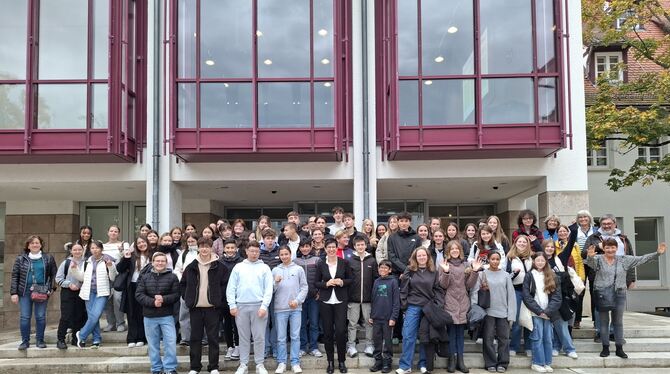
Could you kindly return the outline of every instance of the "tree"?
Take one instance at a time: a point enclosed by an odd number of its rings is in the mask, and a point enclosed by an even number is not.
[[[641,74],[633,80],[623,83],[603,74],[597,81],[598,90],[593,103],[586,111],[587,142],[589,149],[597,149],[605,140],[620,140],[620,152],[634,151],[639,147],[669,145],[670,125],[670,1],[652,0],[582,0],[584,43],[591,48],[599,46],[620,46],[624,51],[629,50],[629,59],[636,61],[651,61],[656,71]],[[614,191],[640,182],[644,187],[656,181],[670,183],[670,155],[666,154],[660,161],[637,160],[628,170],[612,169],[607,186]],[[639,30],[640,25],[658,28],[659,32],[650,33]],[[620,64],[619,69],[628,69],[624,64]]]

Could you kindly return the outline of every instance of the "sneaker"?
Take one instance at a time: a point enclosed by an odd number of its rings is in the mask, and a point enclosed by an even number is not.
[[[578,354],[575,351],[567,353],[567,356],[574,359],[578,359]]]
[[[323,354],[317,349],[315,349],[311,351],[310,354],[311,355],[318,358],[323,357]]]
[[[498,366],[497,368],[497,372],[500,373],[504,373],[506,372],[506,368],[502,366]]]
[[[367,345],[364,351],[365,355],[369,357],[373,357],[374,349],[375,348],[371,345]]]
[[[117,329],[118,328],[114,325],[112,325],[108,324],[103,330],[103,332],[107,332],[116,331]]]
[[[532,355],[532,351],[530,350],[526,350],[525,352],[527,357],[531,357]]]
[[[125,324],[120,324],[122,325],[117,326],[116,331],[119,332],[123,332],[127,330],[127,329]]]
[[[279,363],[275,371],[276,374],[283,374],[286,369],[286,364],[284,363]]]
[[[140,347],[144,346],[144,342],[140,341],[141,342],[136,342],[135,347]]]
[[[299,351],[299,356],[300,358],[306,355],[307,353],[306,351],[302,350]]]
[[[239,352],[239,346],[235,346],[231,355],[231,359],[234,360],[239,360],[240,355]]]
[[[99,342],[93,342],[91,348],[94,349],[99,349],[101,345],[101,343]]]
[[[29,349],[29,342],[23,342],[18,346],[18,350],[22,351],[27,350],[28,347]]]
[[[497,372],[497,368],[494,366],[490,367],[489,368],[488,366],[487,371],[492,372]]]
[[[428,371],[426,367],[422,367],[421,366],[420,371],[422,374],[426,374]]]
[[[355,346],[353,345],[349,345],[347,349],[347,355],[352,358],[357,356],[358,354],[358,352]]]
[[[264,366],[263,364],[258,364],[260,365],[256,365],[256,374],[268,374],[268,372]]]
[[[483,340],[482,338],[478,338],[477,340],[476,338],[476,344],[483,344]]]
[[[215,369],[211,371],[210,370],[210,374],[220,374],[218,370],[216,369]]]
[[[47,348],[47,347],[46,343],[42,340],[43,341],[39,341],[36,343],[36,347],[42,349]]]
[[[78,348],[84,348],[83,343],[80,337],[80,333],[78,330],[75,334],[76,344]]]
[[[559,355],[559,351],[557,350],[552,350],[552,357],[557,357]]]
[[[235,372],[235,374],[247,374],[248,372],[248,366],[243,364],[240,364]]]
[[[547,373],[553,373],[554,371],[554,369],[549,365],[545,365],[544,368]]]
[[[533,364],[531,366],[531,370],[536,371],[534,372],[545,373],[547,372],[544,366]]]
[[[399,367],[396,371],[395,370],[396,374],[409,374],[411,373],[411,369],[404,370],[400,368]]]
[[[191,370],[187,373],[190,374],[199,374],[199,372],[194,370]]]
[[[301,373],[302,373],[302,370],[301,366],[296,364],[297,365],[292,365],[292,372],[296,374]]]
[[[179,343],[179,345],[184,346],[189,346],[190,344],[189,342],[185,340],[181,340]]]
[[[234,349],[233,347],[228,347],[226,353],[224,357],[225,360],[232,360],[232,353]]]
[[[64,340],[59,340],[57,343],[57,349],[62,350],[67,349],[67,345]]]
[[[133,342],[127,344],[128,349],[129,348],[134,348],[136,345],[136,343],[131,343]]]
[[[517,352],[513,350],[510,350],[509,353],[510,356],[516,356],[517,354]]]

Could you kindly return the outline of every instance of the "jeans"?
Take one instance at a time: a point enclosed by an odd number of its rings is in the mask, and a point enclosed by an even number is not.
[[[402,330],[403,341],[402,342],[402,352],[400,357],[399,368],[406,370],[411,370],[413,358],[420,322],[423,314],[422,311],[422,307],[417,305],[409,305],[405,312]],[[424,346],[421,344],[419,351],[419,358],[418,367],[426,367],[426,358]]]
[[[290,351],[291,365],[300,365],[300,359],[299,355],[300,347],[300,333],[302,314],[301,310],[292,310],[288,311],[275,312],[275,318],[277,334],[277,363],[287,363],[287,324],[289,325],[290,331]]]
[[[615,309],[610,312],[604,311],[606,312],[599,312],[600,326],[599,326],[602,344],[604,346],[609,346],[610,341],[608,331],[611,333],[613,329],[616,345],[624,345],[623,320],[623,314],[625,310],[626,302],[626,289],[621,289],[616,291],[616,300]],[[610,313],[612,322],[610,325]]]
[[[510,337],[510,350],[518,352],[521,350],[521,338],[523,332],[524,344],[524,350],[529,349],[529,339],[530,331],[523,327],[517,322],[513,322]],[[522,299],[522,290],[515,290],[516,302],[517,308],[516,321],[519,319],[519,315]]]
[[[465,324],[451,324],[447,326],[449,341],[449,354],[464,354],[464,336]]]
[[[144,327],[148,344],[148,352],[150,360],[152,372],[165,372],[176,371],[178,363],[176,352],[176,333],[174,316],[169,316],[148,318],[144,316]],[[161,361],[160,350],[160,346],[161,336],[163,341],[164,355],[163,361]]]
[[[88,317],[86,323],[79,332],[79,337],[83,343],[85,342],[89,334],[93,333],[93,343],[101,343],[102,339],[99,322],[99,320],[104,310],[109,298],[108,296],[100,296],[99,298],[95,292],[90,292],[89,300],[85,302]]]
[[[533,315],[533,330],[530,335],[531,346],[532,350],[532,364],[543,366],[552,364],[552,338],[553,330],[551,321]]]
[[[318,300],[308,296],[302,306],[302,316],[300,336],[300,347],[302,351],[310,352],[318,348],[319,324],[319,309]]]
[[[275,304],[271,303],[268,309],[268,314],[267,325],[265,335],[265,357],[276,356],[277,352],[277,335],[276,324],[274,318],[274,305]]]
[[[560,318],[558,320],[552,323],[554,330],[552,341],[553,345],[553,349],[560,352],[561,348],[566,354],[572,352],[576,351],[573,341],[568,329],[569,321],[566,321]]]
[[[31,324],[31,318],[34,310],[36,325],[36,341],[40,342],[44,341],[44,333],[46,325],[46,317],[47,301],[38,303],[31,301],[30,292],[27,292],[27,295],[19,297],[20,317],[20,330],[22,338],[22,342],[27,343],[30,341]]]

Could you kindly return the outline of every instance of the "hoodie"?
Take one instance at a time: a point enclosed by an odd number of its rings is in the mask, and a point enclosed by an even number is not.
[[[196,260],[199,273],[199,282],[197,299],[195,307],[208,308],[213,306],[209,301],[209,277],[208,273],[212,263],[218,262],[219,257],[215,254],[211,254],[209,260],[205,260],[200,256],[198,256],[194,259]]]
[[[352,270],[352,283],[349,288],[349,302],[356,303],[369,303],[371,300],[371,294],[374,281],[378,276],[378,267],[375,257],[365,251],[363,258],[356,254],[347,259],[348,263]]]
[[[222,308],[226,302],[226,297],[225,290],[227,285],[226,280],[228,277],[228,269],[218,261],[218,257],[213,252],[209,261],[205,261],[199,256],[187,266],[182,276],[180,283],[181,294],[187,307],[192,308],[209,305],[211,307]]]
[[[280,282],[274,282],[274,312],[291,311],[301,311],[301,308],[306,298],[308,290],[308,286],[305,273],[302,267],[292,262],[288,265],[280,264],[272,270],[272,278],[279,276],[282,278]],[[289,302],[294,300],[298,302],[297,308],[291,310]]]
[[[407,231],[399,230],[389,236],[387,241],[388,253],[388,258],[392,263],[394,273],[400,274],[404,273],[405,270],[409,261],[409,258],[413,250],[421,246],[421,241],[415,231],[410,227]]]
[[[267,310],[272,300],[273,290],[273,280],[271,268],[260,259],[254,262],[246,259],[234,267],[229,279],[226,291],[227,300],[230,309],[237,309],[238,304],[261,304],[262,309]]]
[[[372,287],[371,298],[371,307],[370,318],[376,321],[387,321],[392,320],[397,321],[400,310],[400,292],[397,278],[393,275],[387,275],[389,276],[376,278]]]
[[[219,259],[219,260],[223,265],[225,267],[229,270],[227,275],[226,282],[228,281],[233,269],[236,265],[244,260],[240,255],[239,252],[237,252],[231,257],[226,256],[225,253]]]

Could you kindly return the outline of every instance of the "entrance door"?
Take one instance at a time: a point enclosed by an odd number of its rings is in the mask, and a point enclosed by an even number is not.
[[[82,224],[92,226],[94,239],[102,241],[103,243],[107,241],[107,233],[110,226],[114,224],[120,227],[121,231],[120,239],[130,242],[133,241],[140,226],[145,222],[146,210],[146,206],[144,202],[87,202],[81,204],[80,215]]]

